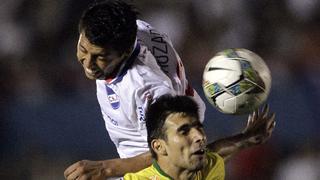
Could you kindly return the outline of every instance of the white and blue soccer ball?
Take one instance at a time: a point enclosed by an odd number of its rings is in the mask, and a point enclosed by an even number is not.
[[[271,86],[271,76],[270,71],[264,60],[255,53],[246,49],[227,49],[217,53],[213,58],[211,58],[207,63],[203,73],[203,89],[206,97],[211,104],[220,111],[227,114],[243,114],[250,113],[259,107],[263,103],[265,102],[269,94]]]

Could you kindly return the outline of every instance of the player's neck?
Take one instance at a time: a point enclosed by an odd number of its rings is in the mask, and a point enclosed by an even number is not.
[[[168,160],[160,160],[160,158],[158,162],[157,162],[162,171],[166,174],[164,175],[171,177],[171,179],[178,180],[190,180],[195,178],[196,172],[192,172],[186,169],[175,166],[173,163]]]
[[[136,40],[134,45],[130,48],[129,49],[128,51],[123,53],[123,59],[121,61],[114,70],[109,77],[106,77],[105,81],[109,82],[113,80],[115,78],[120,74],[124,72],[122,71],[125,69],[130,58],[135,58],[138,54],[140,49],[140,45],[137,44],[137,40]],[[136,51],[135,54],[134,56],[134,51]]]

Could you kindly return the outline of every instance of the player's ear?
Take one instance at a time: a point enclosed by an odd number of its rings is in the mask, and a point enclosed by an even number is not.
[[[164,144],[165,142],[163,140],[159,139],[155,139],[151,141],[151,146],[153,150],[154,150],[157,155],[161,155],[163,156],[167,155],[166,149]]]

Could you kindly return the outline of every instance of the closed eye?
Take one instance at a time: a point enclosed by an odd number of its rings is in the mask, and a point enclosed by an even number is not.
[[[107,62],[109,60],[104,56],[98,55],[100,56],[97,56],[96,60],[98,61],[102,61]]]
[[[177,129],[178,133],[183,134],[181,135],[186,135],[190,132],[191,126],[189,124],[185,124],[181,126]]]
[[[79,46],[79,50],[84,53],[87,53],[87,51],[85,47],[84,46],[80,44]]]

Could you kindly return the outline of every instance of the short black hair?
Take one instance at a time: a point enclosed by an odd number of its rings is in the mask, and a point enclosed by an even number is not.
[[[136,39],[137,31],[137,26],[136,22],[138,13],[133,5],[132,5],[120,0],[105,0],[103,1],[97,1],[90,5],[83,13],[80,20],[79,25],[79,33],[83,32],[88,39],[90,43],[99,46],[103,48],[107,47],[112,48],[121,54],[133,47],[134,43]]]
[[[151,141],[154,139],[160,139],[167,140],[166,131],[164,126],[166,118],[171,114],[176,113],[182,113],[187,116],[193,117],[199,120],[199,112],[198,114],[199,109],[198,105],[191,97],[187,96],[180,96],[164,95],[159,98],[147,108],[146,115],[146,123],[148,138],[148,144],[153,158],[157,159],[157,156],[151,146]]]

